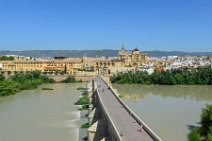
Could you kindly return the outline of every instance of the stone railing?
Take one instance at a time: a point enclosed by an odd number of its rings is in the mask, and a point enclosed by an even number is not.
[[[155,132],[151,130],[149,126],[134,113],[133,110],[132,110],[118,97],[119,95],[117,91],[115,92],[117,93],[115,93],[113,88],[111,84],[107,84],[111,82],[108,81],[107,83],[107,79],[106,81],[101,75],[102,80],[108,85],[113,93],[113,94],[116,98],[126,110],[139,124],[140,125],[142,125],[144,130],[156,141],[162,141],[162,139],[155,133],[153,133]]]

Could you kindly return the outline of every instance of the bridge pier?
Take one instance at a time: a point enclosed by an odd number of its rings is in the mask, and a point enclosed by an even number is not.
[[[95,108],[89,113],[88,119],[88,123],[91,125],[97,121],[98,121],[99,118],[100,120],[99,109]]]
[[[99,141],[105,138],[105,134],[104,121],[101,119],[98,120],[89,127],[87,131],[88,133],[88,141]]]

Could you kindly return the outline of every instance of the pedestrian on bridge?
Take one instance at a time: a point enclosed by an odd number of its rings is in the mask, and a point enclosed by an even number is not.
[[[141,124],[140,127],[139,131],[142,132],[143,126]]]

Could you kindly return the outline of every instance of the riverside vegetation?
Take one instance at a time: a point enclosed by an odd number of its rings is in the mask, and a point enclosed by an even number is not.
[[[205,106],[207,107],[202,109],[201,119],[200,123],[201,125],[202,126],[198,127],[193,128],[191,132],[188,136],[189,141],[212,141],[212,105],[207,105]]]
[[[9,57],[7,56],[0,56],[0,60],[3,61],[10,61],[14,60],[14,57],[10,56]]]
[[[40,71],[36,70],[35,71],[29,72],[20,72],[10,76],[7,80],[5,79],[4,75],[0,74],[0,96],[4,96],[13,95],[23,90],[30,90],[35,89],[40,85],[44,83],[54,83],[55,81],[47,76],[42,74]],[[64,80],[60,82],[62,83],[75,83],[77,82],[73,76],[69,76]],[[51,90],[48,88],[41,88],[44,90]]]
[[[110,79],[112,83],[127,84],[131,84],[135,83],[142,84],[150,85],[150,84],[169,85],[212,85],[212,68],[206,67],[208,68],[185,69],[173,69],[161,72],[162,73],[157,72],[151,73],[153,74],[149,74],[146,72],[139,72],[141,71],[133,72],[132,71],[126,72],[121,72],[117,74],[112,76]]]
[[[79,105],[82,106],[78,109],[81,110],[88,110],[89,108],[89,101],[87,89],[82,87],[78,87],[80,88],[77,88],[77,90],[81,90],[82,93],[81,94],[82,96],[78,99],[79,100],[75,102],[75,105]],[[89,123],[86,123],[82,124],[81,128],[86,129],[90,127]]]
[[[40,71],[31,71],[33,72],[20,73],[16,73],[16,74],[11,76],[9,79],[5,80],[4,76],[0,74],[0,96],[3,96],[14,95],[14,94],[23,90],[30,90],[35,89],[40,85],[44,83],[53,83],[54,81],[55,80],[51,79],[44,75],[43,74],[42,76]]]
[[[82,94],[81,92],[81,96],[78,100],[78,101],[75,102],[75,105],[79,105],[82,107],[78,110],[88,110],[89,106],[89,101],[88,94],[86,88],[79,87],[78,89],[77,87],[77,90],[81,90]]]
[[[77,82],[74,77],[74,76],[69,75],[66,79],[61,81],[61,83],[76,83]]]
[[[41,89],[44,90],[53,90],[55,89],[49,88],[44,87],[44,88]]]

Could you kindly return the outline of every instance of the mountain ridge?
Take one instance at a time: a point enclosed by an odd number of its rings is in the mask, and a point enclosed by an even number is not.
[[[0,51],[0,55],[15,55],[22,56],[41,57],[54,57],[58,56],[71,57],[81,57],[85,55],[88,57],[103,57],[101,56],[110,57],[115,57],[119,54],[118,53],[119,50],[105,49],[101,49],[103,50],[30,50],[16,51],[4,50]],[[154,57],[171,56],[212,56],[212,52],[193,52],[175,51],[166,51],[155,50],[151,51],[142,51],[140,52],[147,53],[150,57]],[[126,51],[130,51],[132,50],[128,50]]]

